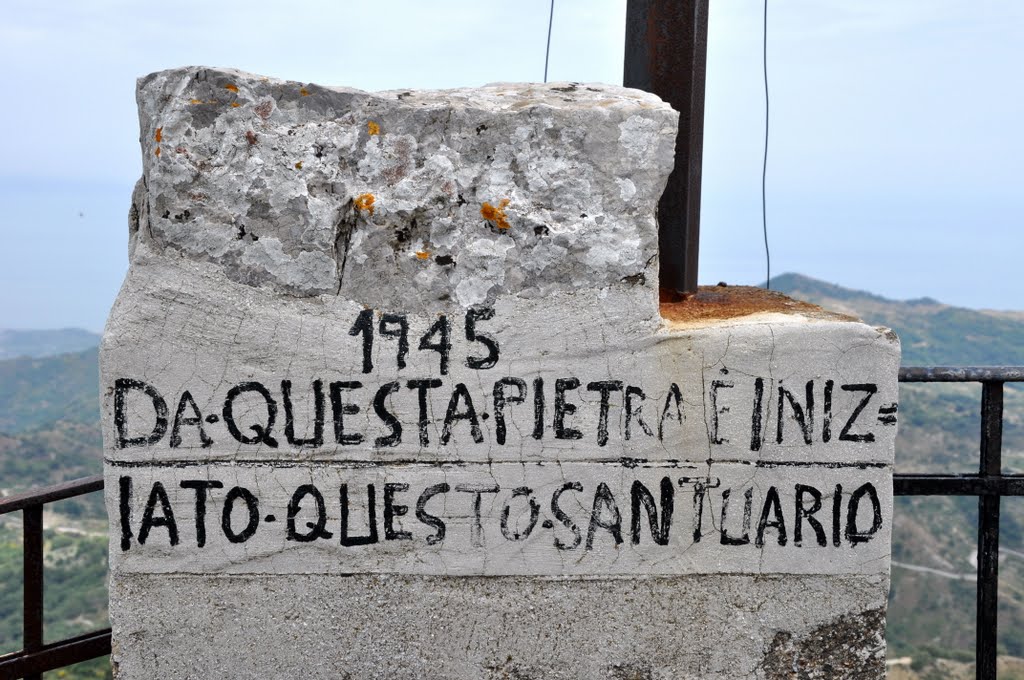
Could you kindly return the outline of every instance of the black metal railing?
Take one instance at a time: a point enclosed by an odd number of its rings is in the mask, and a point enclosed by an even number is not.
[[[974,382],[982,385],[979,473],[973,474],[894,474],[894,494],[900,496],[977,496],[979,500],[976,657],[976,678],[987,680],[996,679],[998,574],[1000,503],[1001,496],[1024,496],[1024,475],[1003,474],[1001,458],[1004,384],[1008,382],[1024,382],[1024,367],[905,367],[900,369],[899,380],[907,383]],[[38,489],[0,500],[0,514],[22,510],[24,518],[24,621],[23,650],[0,657],[0,677],[35,679],[45,672],[109,654],[111,650],[111,632],[109,628],[48,644],[43,642],[43,505],[103,489],[103,476],[93,476],[58,485]]]
[[[24,678],[28,680],[39,680],[43,672],[54,670],[110,654],[111,650],[111,629],[106,628],[48,644],[44,643],[44,611],[43,508],[46,504],[102,490],[104,485],[102,475],[96,475],[57,485],[36,489],[0,500],[0,515],[21,510],[23,514],[23,553],[24,575],[23,608],[23,648],[19,651],[0,656],[0,678]]]
[[[1024,381],[1024,367],[903,367],[899,374],[899,381],[918,383],[954,382],[958,383],[975,382],[982,385],[979,472],[975,474],[894,474],[894,494],[902,496],[934,495],[947,496],[977,496],[979,504],[976,633],[976,677],[985,680],[995,680],[997,661],[997,615],[1000,500],[1002,496],[1024,496],[1024,475],[1003,474],[1001,461],[1004,383]]]

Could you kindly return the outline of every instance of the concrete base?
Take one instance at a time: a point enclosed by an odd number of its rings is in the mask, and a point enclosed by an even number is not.
[[[796,667],[801,678],[881,678],[884,674],[884,613],[887,577],[701,576],[658,578],[573,580],[534,578],[446,578],[379,576],[208,577],[183,575],[172,577],[122,576],[114,587],[112,616],[119,624],[114,656],[120,678],[302,678],[479,679],[507,680],[588,678],[637,679],[791,678]],[[196,630],[209,634],[205,644],[197,651]]]

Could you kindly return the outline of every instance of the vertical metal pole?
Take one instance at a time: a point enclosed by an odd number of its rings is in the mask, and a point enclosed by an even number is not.
[[[999,491],[985,491],[979,498],[978,577],[976,623],[976,677],[980,680],[995,680],[997,663],[997,617],[1000,501]],[[1001,475],[1002,417],[1003,411],[1003,382],[984,382],[982,386],[980,472],[982,478]]]
[[[685,297],[696,292],[698,267],[700,202],[708,16],[708,0],[627,0],[624,72],[624,85],[657,94],[680,113],[674,169],[670,176],[658,208],[660,265],[660,285],[662,289]]]
[[[27,652],[39,651],[43,645],[43,507],[39,504],[26,507],[23,511],[23,559],[24,581],[23,606],[23,649]],[[25,676],[26,680],[40,680],[41,674]]]

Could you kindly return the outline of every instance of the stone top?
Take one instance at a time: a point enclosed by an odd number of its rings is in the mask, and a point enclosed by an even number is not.
[[[655,311],[657,276],[656,205],[672,166],[678,114],[654,95],[614,86],[569,83],[497,84],[470,90],[368,92],[267,78],[229,69],[187,67],[150,74],[137,82],[144,173],[133,197],[130,250],[133,263],[159,256],[209,263],[233,281],[291,297],[341,296],[370,306],[416,312],[491,303],[507,292],[529,299],[586,288],[639,288],[651,291],[650,313]]]
[[[811,303],[793,299],[779,292],[751,286],[731,286],[721,284],[714,286],[701,286],[695,295],[683,299],[673,296],[666,290],[661,290],[660,313],[669,329],[680,329],[706,326],[724,323],[761,322],[769,318],[775,322],[812,320],[860,323],[860,319],[849,315],[833,312]]]

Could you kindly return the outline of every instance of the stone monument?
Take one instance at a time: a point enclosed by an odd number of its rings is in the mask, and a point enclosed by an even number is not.
[[[110,596],[116,678],[882,678],[889,560],[899,344],[893,333],[753,288],[714,287],[679,303],[659,303],[656,207],[672,164],[678,115],[653,95],[601,84],[494,85],[472,90],[363,92],[208,68],[184,68],[148,75],[137,84],[144,171],[131,201],[128,273],[104,332],[101,361],[107,501],[112,530]]]

